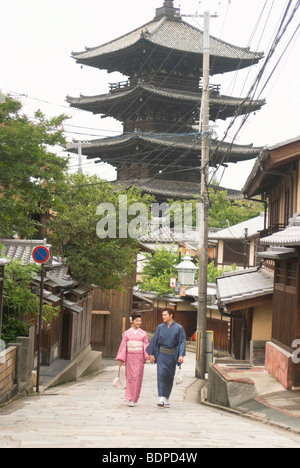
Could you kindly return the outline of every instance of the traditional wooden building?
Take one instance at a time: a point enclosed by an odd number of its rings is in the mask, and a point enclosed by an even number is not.
[[[300,211],[300,136],[266,148],[259,156],[249,177],[243,190],[245,197],[250,198],[259,195],[265,200],[269,202],[268,228],[261,233],[262,238],[284,229],[289,224],[289,220],[295,213]]]
[[[260,261],[256,254],[264,249],[260,245],[260,231],[266,229],[267,225],[267,218],[266,213],[262,212],[259,216],[218,231],[213,233],[209,233],[209,239],[217,241],[217,256],[216,263],[218,267],[230,266],[234,264],[239,268],[246,268],[258,266]]]
[[[197,315],[198,287],[193,287],[186,290],[186,296],[181,296],[177,295],[173,296],[167,294],[161,297],[155,293],[143,291],[134,287],[133,309],[142,313],[143,319],[143,327],[148,333],[153,334],[158,325],[162,323],[162,312],[167,307],[173,308],[175,315],[175,320],[183,326],[188,341],[195,340],[194,336],[197,328]],[[216,289],[215,285],[209,284],[207,290],[208,297],[207,316],[207,330],[212,331],[214,338],[214,349],[219,352],[228,354],[229,349],[229,344],[228,331],[229,319],[226,317],[221,317],[216,302]]]
[[[269,220],[267,228],[261,232],[261,244],[270,249],[260,255],[265,261],[266,266],[274,271],[273,323],[271,340],[267,343],[266,352],[266,369],[287,388],[300,388],[300,370],[299,365],[293,361],[293,354],[295,350],[293,346],[294,340],[300,339],[300,211],[300,137],[293,139],[268,148],[260,155],[244,188],[245,195],[249,197],[261,194],[264,199],[269,201]]]
[[[3,254],[11,260],[19,259],[22,264],[34,263],[32,252],[38,245],[46,245],[49,249],[51,254],[44,280],[43,303],[58,308],[59,314],[49,322],[43,322],[41,340],[41,366],[50,366],[57,360],[67,361],[71,366],[80,355],[91,356],[88,366],[95,361],[94,369],[101,367],[101,353],[91,355],[92,298],[93,288],[83,288],[71,274],[69,265],[63,262],[60,267],[52,270],[50,267],[61,263],[57,258],[52,256],[51,245],[42,240],[27,240],[1,239],[0,242],[3,246]],[[30,322],[34,327],[34,361],[37,362],[38,342],[38,317],[30,317]],[[32,291],[40,296],[41,275],[33,276],[31,284]],[[82,371],[86,371],[83,363]]]
[[[155,177],[156,193],[163,198],[167,191],[169,198],[188,199],[199,192],[201,156],[201,135],[195,130],[198,121],[201,103],[201,87],[203,52],[203,32],[184,21],[180,15],[180,10],[174,7],[174,1],[164,1],[162,8],[158,8],[153,20],[121,37],[102,45],[72,54],[77,63],[111,72],[118,71],[124,75],[124,80],[117,83],[111,83],[109,93],[97,96],[66,97],[71,106],[98,114],[113,117],[123,123],[123,135],[95,140],[82,144],[82,152],[89,158],[99,158],[117,168],[117,181],[125,185],[137,185],[146,193],[153,191],[152,182]],[[263,54],[234,46],[212,37],[211,42],[211,75],[234,71],[258,63]],[[211,84],[210,97],[210,120],[225,119],[234,115],[240,115],[260,109],[265,104],[264,100],[251,100],[222,95],[220,91],[220,86]],[[248,160],[257,157],[259,150],[250,146],[234,145],[212,139],[210,165],[215,166],[221,164]],[[69,152],[78,152],[78,144],[74,143],[67,148]]]
[[[123,285],[122,290],[108,290],[104,291],[98,288],[94,291],[93,296],[92,326],[91,337],[91,344],[93,350],[102,352],[103,356],[115,357],[119,348],[123,333],[130,325],[129,318],[132,311],[133,295],[133,286],[134,280],[131,285],[129,283]]]
[[[253,268],[243,270],[234,272],[226,273],[217,279],[217,297],[219,309],[222,317],[227,317],[230,322],[229,335],[230,333],[230,353],[235,359],[250,361],[254,365],[264,365],[266,342],[271,339],[272,321],[273,279],[273,274],[266,269]]]

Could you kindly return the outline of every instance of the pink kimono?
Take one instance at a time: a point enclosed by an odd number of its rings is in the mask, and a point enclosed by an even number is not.
[[[140,395],[144,370],[144,365],[148,355],[145,350],[149,345],[147,333],[139,328],[135,332],[133,328],[131,328],[125,332],[117,354],[116,359],[126,363],[126,390],[125,397],[127,401],[131,401],[137,403]]]

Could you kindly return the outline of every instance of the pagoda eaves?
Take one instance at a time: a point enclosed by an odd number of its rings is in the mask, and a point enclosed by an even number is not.
[[[199,117],[199,108],[201,104],[201,94],[196,92],[158,87],[142,82],[138,82],[134,87],[129,84],[118,91],[96,96],[85,96],[81,95],[79,98],[67,96],[66,101],[73,107],[99,114],[113,117],[118,120],[126,122],[129,116],[136,113],[139,108],[142,110],[143,104],[148,102],[151,98],[151,106],[156,102],[156,106],[160,109],[169,105],[173,105],[173,111],[186,116],[186,120],[189,121],[188,114],[191,118],[195,118],[195,111]],[[258,110],[265,104],[265,100],[254,100],[238,98],[222,95],[212,89],[210,96],[210,119],[214,121],[217,119],[225,119],[234,115],[240,115]],[[146,130],[156,130],[148,127]]]
[[[86,155],[88,159],[99,158],[113,165],[120,160],[121,156],[128,155],[128,159],[135,159],[137,164],[148,154],[150,159],[154,160],[154,152],[161,154],[164,152],[164,165],[176,159],[179,155],[183,155],[180,165],[183,163],[185,157],[186,164],[192,168],[200,164],[201,160],[201,150],[202,146],[201,139],[198,134],[163,134],[141,133],[132,133],[116,136],[92,140],[87,143],[82,143],[82,152]],[[256,158],[263,149],[249,145],[233,145],[227,142],[221,142],[217,140],[211,140],[211,147],[212,157],[210,162],[212,166],[220,164],[226,154],[226,162],[236,163],[240,161],[250,160]],[[76,153],[78,150],[78,144],[72,143],[67,147],[67,151]],[[146,164],[146,157],[143,162]]]
[[[125,187],[134,186],[143,192],[155,196],[157,201],[161,202],[167,199],[180,200],[188,200],[199,197],[200,187],[200,183],[195,183],[191,182],[183,184],[178,184],[178,181],[160,179],[160,175],[153,180],[142,179],[134,180],[125,180],[112,182],[112,185],[119,186],[123,188]],[[232,202],[243,199],[244,197],[242,192],[237,190],[225,188],[220,186],[210,185],[210,186],[215,192],[226,191],[226,198]]]
[[[88,48],[82,52],[73,52],[72,56],[78,63],[110,71],[117,71],[129,76],[132,72],[132,67],[138,59],[140,66],[143,61],[145,66],[150,55],[154,52],[161,62],[171,55],[172,60],[177,60],[179,68],[186,71],[194,67],[202,77],[203,32],[179,18],[171,18],[164,16],[160,20],[155,19],[131,32],[98,47]],[[263,53],[251,51],[247,48],[240,48],[211,36],[210,46],[211,50],[211,75],[237,70],[257,63],[263,57]]]
[[[122,36],[103,45],[72,54],[78,63],[110,71],[118,71],[125,75],[124,82],[111,86],[111,93],[95,96],[66,97],[71,106],[115,118],[123,123],[123,135],[94,140],[81,144],[83,154],[90,159],[97,158],[117,168],[119,181],[126,184],[129,180],[141,182],[145,191],[151,192],[151,181],[159,179],[159,183],[155,190],[157,195],[166,196],[169,189],[174,192],[177,184],[177,195],[190,194],[199,187],[202,145],[201,135],[194,130],[199,118],[199,112],[201,104],[201,88],[198,83],[202,76],[203,46],[203,32],[182,20],[179,9],[174,8],[173,0],[165,0],[162,8],[158,8],[154,20]],[[263,57],[263,53],[252,52],[248,49],[237,47],[211,36],[210,41],[210,75],[234,71],[256,64]],[[265,104],[264,100],[243,99],[221,95],[218,87],[212,87],[210,94],[210,120],[216,120],[246,114],[259,109]],[[210,167],[255,159],[263,148],[233,144],[210,139]],[[77,153],[79,145],[76,142],[68,146],[67,151]]]

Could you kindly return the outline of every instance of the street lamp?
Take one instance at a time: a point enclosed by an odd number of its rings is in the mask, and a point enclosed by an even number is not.
[[[181,285],[188,286],[194,286],[195,284],[195,276],[196,272],[198,269],[196,265],[192,262],[192,260],[191,256],[187,253],[180,264],[175,267],[178,271],[178,280]]]

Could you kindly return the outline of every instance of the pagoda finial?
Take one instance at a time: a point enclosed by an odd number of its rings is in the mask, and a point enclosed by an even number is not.
[[[159,19],[165,16],[171,18],[178,17],[176,18],[180,17],[180,10],[176,8],[174,8],[174,0],[164,0],[163,7],[156,9],[156,19]]]

